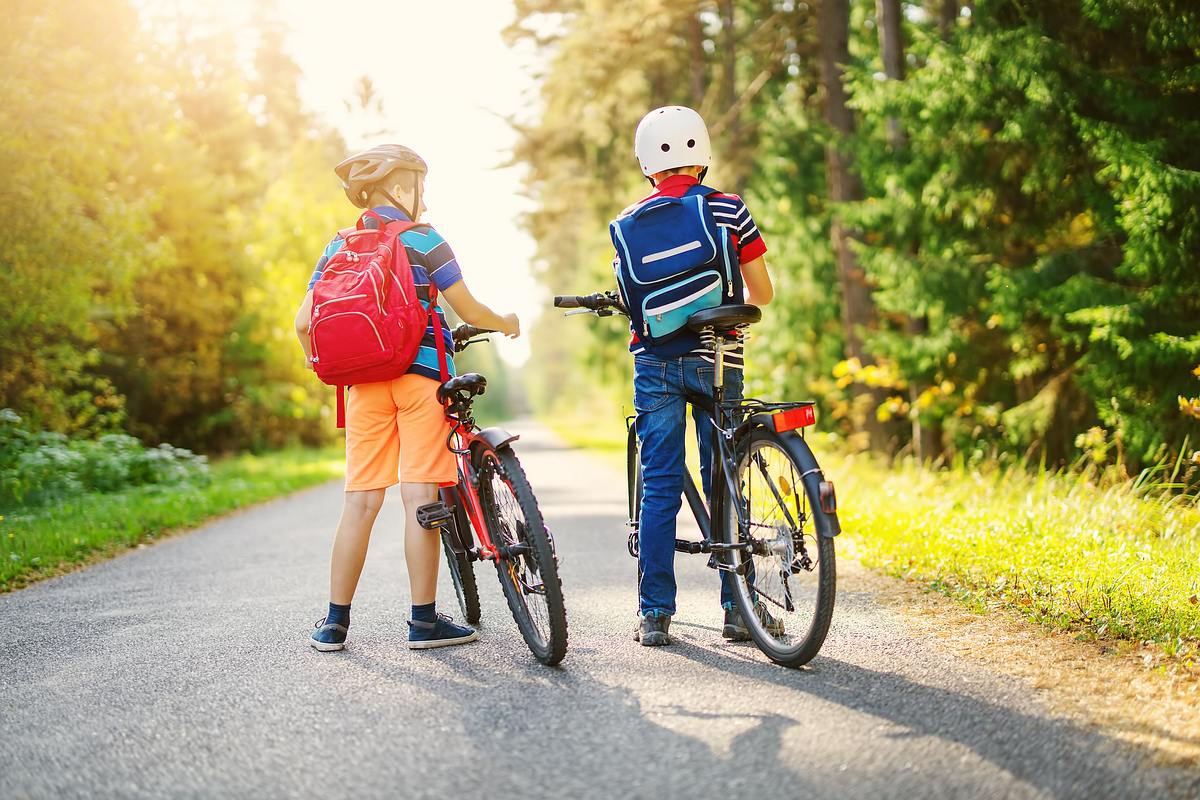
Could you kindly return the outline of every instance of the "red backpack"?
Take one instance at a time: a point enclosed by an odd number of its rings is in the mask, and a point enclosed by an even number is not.
[[[399,236],[420,223],[388,220],[370,211],[363,214],[355,228],[341,232],[345,243],[327,263],[313,289],[310,334],[313,367],[320,381],[338,387],[337,426],[344,427],[344,388],[349,385],[390,380],[403,376],[416,358],[428,324],[441,327],[435,316],[436,288],[430,283],[428,312],[418,298],[408,254]],[[442,362],[442,336],[437,336],[439,357]],[[377,221],[378,227],[366,227],[367,220]]]

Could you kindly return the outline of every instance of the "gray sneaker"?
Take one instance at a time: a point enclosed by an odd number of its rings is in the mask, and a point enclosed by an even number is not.
[[[736,607],[725,609],[722,633],[723,638],[736,642],[742,642],[751,640],[750,633]],[[759,601],[754,606],[755,613],[763,624],[764,627],[771,636],[777,638],[783,635],[785,630],[783,622],[772,616],[763,602]]]
[[[634,634],[635,641],[639,641],[644,646],[659,646],[670,645],[672,641],[668,633],[671,619],[668,615],[647,614],[640,617],[639,622]]]

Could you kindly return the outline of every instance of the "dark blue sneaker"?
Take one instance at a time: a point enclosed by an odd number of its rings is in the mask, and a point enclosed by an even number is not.
[[[412,649],[427,649],[468,643],[478,639],[478,631],[471,627],[455,623],[449,615],[439,614],[436,622],[408,621],[409,630],[408,647]]]
[[[319,651],[325,652],[338,651],[344,649],[348,631],[348,627],[338,624],[326,624],[326,618],[322,618],[315,625],[316,629],[312,635],[310,641],[311,646]]]

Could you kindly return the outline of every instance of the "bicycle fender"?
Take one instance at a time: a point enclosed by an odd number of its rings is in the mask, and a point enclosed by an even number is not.
[[[789,431],[790,435],[786,434],[779,436],[802,469],[802,479],[811,497],[820,497],[820,484],[824,476],[811,450],[799,435]],[[826,538],[833,538],[841,532],[840,522],[836,512],[830,513],[824,512],[817,505],[812,516],[817,533]],[[776,436],[770,414],[754,414],[747,423],[752,428],[760,426]]]
[[[519,439],[519,435],[514,435],[499,427],[490,427],[481,430],[478,435],[482,438],[495,450],[499,450],[504,447]]]

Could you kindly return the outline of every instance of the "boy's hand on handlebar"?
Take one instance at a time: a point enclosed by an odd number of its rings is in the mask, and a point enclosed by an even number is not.
[[[520,334],[520,324],[518,316],[512,312],[501,316],[502,325],[499,331],[510,338],[517,338]]]

